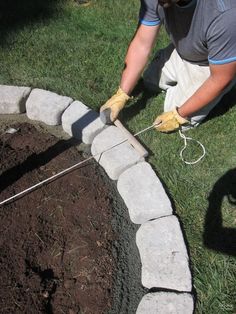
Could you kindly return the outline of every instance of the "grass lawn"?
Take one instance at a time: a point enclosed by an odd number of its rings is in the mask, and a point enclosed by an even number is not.
[[[82,6],[71,0],[65,1],[8,0],[6,4],[0,6],[1,11],[0,48],[0,84],[24,85],[46,89],[80,100],[95,110],[114,93],[118,86],[124,58],[128,44],[132,37],[137,25],[139,0],[93,0],[89,6]],[[178,133],[166,135],[151,131],[141,135],[141,140],[150,151],[150,162],[163,182],[172,200],[176,213],[182,222],[189,250],[194,278],[194,287],[197,298],[196,305],[196,313],[218,314],[229,313],[236,313],[236,249],[232,244],[236,237],[236,138],[235,133],[236,107],[236,90],[234,89],[212,113],[207,121],[197,128],[189,131],[188,135],[202,142],[206,148],[206,157],[196,165],[186,165],[179,159],[179,152],[183,144]],[[135,98],[123,112],[121,119],[134,133],[152,124],[157,114],[161,113],[164,94],[155,97],[141,96]],[[195,158],[199,152],[194,145],[189,147],[186,157]],[[168,41],[164,31],[156,47],[164,47]]]

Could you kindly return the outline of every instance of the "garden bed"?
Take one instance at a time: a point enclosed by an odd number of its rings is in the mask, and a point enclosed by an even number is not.
[[[112,252],[112,242],[116,237],[111,224],[112,215],[109,188],[105,183],[95,161],[90,161],[78,169],[28,194],[23,197],[0,208],[1,231],[0,236],[0,264],[1,280],[0,303],[1,313],[103,313],[111,308],[112,298],[112,288],[116,267]],[[1,201],[29,187],[82,160],[72,140],[59,140],[50,134],[40,132],[32,125],[26,123],[13,126],[18,131],[14,134],[8,133],[2,134],[0,140],[1,180],[0,185]]]

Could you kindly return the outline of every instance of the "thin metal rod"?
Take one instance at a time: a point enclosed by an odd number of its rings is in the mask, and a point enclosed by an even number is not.
[[[89,160],[93,158],[93,156],[92,156],[88,158],[79,163],[72,166],[50,177],[28,188],[1,202],[0,201],[0,206],[17,198],[18,198],[23,195],[32,191],[49,182],[50,181],[52,181],[61,176],[71,171],[80,165],[81,165]]]
[[[135,134],[134,133],[134,137],[135,137],[149,130],[154,128],[154,127],[159,124],[161,123],[156,123],[140,131]]]
[[[115,147],[120,145],[129,140],[127,139],[124,140],[116,144],[101,152],[89,157],[86,159],[52,176],[18,193],[8,198],[1,202],[0,201],[0,206],[1,206],[22,196],[38,188],[43,185],[48,183],[66,174],[92,159],[93,158],[97,156],[101,155],[106,152],[110,150]],[[155,127],[156,124],[154,124],[134,134],[134,138],[135,137]]]

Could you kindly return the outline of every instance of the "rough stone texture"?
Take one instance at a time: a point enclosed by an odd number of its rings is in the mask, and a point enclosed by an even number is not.
[[[160,181],[151,167],[147,162],[142,162],[133,166],[121,174],[118,180],[117,187],[120,194],[126,204],[129,211],[130,218],[133,222],[137,224],[141,224],[149,220],[172,214],[172,209],[170,201]]]
[[[14,86],[0,85],[0,114],[12,114],[21,113],[25,112],[26,108],[25,106],[26,100],[31,90],[31,88],[27,87],[20,87]]]
[[[82,140],[86,144],[91,144],[95,136],[100,132],[106,127],[101,121],[99,117],[98,113],[90,109],[81,102],[79,101],[74,101],[65,111],[62,116],[62,126],[65,132],[74,137]]]
[[[94,140],[92,144],[91,151],[95,158],[105,170],[110,178],[114,180],[117,180],[120,174],[128,168],[133,165],[140,161],[144,160],[134,148],[126,141],[118,146],[117,144],[125,140],[125,136],[121,130],[114,126],[110,126],[97,135]],[[96,155],[106,150],[107,150],[108,148],[109,150],[100,155]]]
[[[30,119],[34,120],[41,121],[49,125],[57,125],[61,124],[61,118],[62,114],[72,101],[72,98],[64,96],[61,96],[55,93],[48,91],[40,89],[34,89],[31,93],[26,103],[26,107],[27,115]]]
[[[151,293],[144,296],[141,301],[135,314],[192,314],[194,307],[194,302],[193,298],[191,294],[185,293],[178,294],[170,292],[157,292],[155,293]]]
[[[136,242],[139,249],[142,265],[142,284],[148,288],[163,288],[186,292],[192,291],[191,273],[190,273],[188,256],[182,233],[178,219],[174,215],[165,217],[144,223],[137,232],[136,237]]]
[[[191,276],[188,265],[188,258],[182,235],[177,218],[173,215],[145,223],[139,230],[137,234],[137,243],[140,252],[142,264],[142,284],[148,288],[154,287],[172,289],[182,291],[191,291]],[[139,163],[126,171],[118,183],[120,192],[124,198],[133,193],[132,197],[124,200],[129,207],[130,215],[133,222],[138,223],[164,215],[170,215],[172,211],[171,206],[169,214],[159,212],[165,209],[159,207],[153,210],[152,206],[146,209],[146,214],[141,207],[148,201],[152,203],[156,182],[154,182],[153,171],[143,160],[130,144],[126,142],[110,151],[103,154],[102,158],[96,157],[112,179],[117,179],[123,171],[134,164]],[[0,114],[23,113],[27,109],[28,118],[45,122],[50,125],[60,124],[63,112],[73,100],[69,97],[61,96],[51,92],[38,89],[34,89],[30,95],[31,88],[0,85]],[[193,312],[193,299],[191,295],[186,293],[177,294],[172,292],[157,292],[144,296],[137,309],[137,314],[156,313],[170,314],[175,313],[189,314]],[[97,114],[81,103],[76,100],[64,115],[64,130],[74,137],[81,136],[84,143],[91,143],[92,139],[104,126],[100,127],[100,121]],[[102,137],[98,136],[92,148],[93,155],[118,143],[124,139],[121,132],[115,127],[109,127],[109,131],[105,130]],[[167,202],[165,211],[169,205],[164,191],[159,188],[157,193],[160,193],[160,203]],[[142,195],[136,189],[144,190],[143,181],[145,184],[145,188],[149,187],[148,194]],[[29,98],[26,105],[26,100],[30,93]],[[128,192],[124,190],[132,187]],[[140,174],[146,172],[146,176]],[[156,209],[159,214],[156,216]],[[132,186],[136,184],[136,188]],[[160,183],[157,177],[158,184]]]

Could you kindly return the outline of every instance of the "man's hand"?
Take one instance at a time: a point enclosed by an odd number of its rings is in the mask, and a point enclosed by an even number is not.
[[[113,122],[117,119],[119,112],[122,110],[126,103],[130,98],[130,96],[129,96],[119,87],[118,91],[102,106],[101,105],[100,112],[101,112],[107,109],[110,109],[111,111],[110,116],[110,120]]]
[[[164,132],[171,132],[176,130],[180,128],[181,125],[189,123],[189,121],[182,117],[178,114],[177,109],[172,110],[174,111],[166,112],[157,117],[154,123],[154,124],[158,124],[154,127],[159,131]]]

